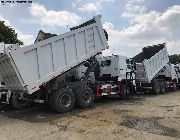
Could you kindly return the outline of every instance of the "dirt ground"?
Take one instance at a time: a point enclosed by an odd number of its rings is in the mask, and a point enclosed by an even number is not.
[[[15,111],[7,106],[1,106],[0,119],[0,140],[41,140],[94,140],[98,139],[103,140],[108,140],[112,139],[116,140],[125,139],[132,140],[130,139],[141,140],[167,140],[180,139],[180,91],[175,92],[171,92],[161,95],[143,95],[137,96],[132,100],[126,101],[116,98],[98,99],[92,107],[88,109],[81,109],[75,108],[72,112],[65,114],[57,114],[50,109],[47,105],[35,105],[28,109],[21,111]]]

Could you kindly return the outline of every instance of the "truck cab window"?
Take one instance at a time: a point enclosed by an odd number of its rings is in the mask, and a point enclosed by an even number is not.
[[[111,60],[104,60],[106,61],[101,61],[101,65],[102,67],[106,67],[111,65]]]

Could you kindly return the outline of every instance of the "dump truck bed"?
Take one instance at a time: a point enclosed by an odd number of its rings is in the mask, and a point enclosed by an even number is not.
[[[0,57],[0,74],[3,78],[6,85],[9,90],[23,90],[30,94],[31,94],[38,90],[41,85],[60,75],[85,61],[91,57],[97,54],[103,50],[108,48],[106,37],[100,20],[101,16],[97,16],[93,18],[94,22],[90,22],[89,24],[71,29],[71,31],[64,34],[47,39],[25,47],[21,47],[17,45],[12,45],[5,50],[5,54]]]
[[[150,46],[143,48],[142,52],[134,57],[133,59],[135,60],[136,64],[136,82],[146,83],[150,83],[151,81],[158,73],[169,61],[167,50],[165,43],[163,44],[162,44]]]

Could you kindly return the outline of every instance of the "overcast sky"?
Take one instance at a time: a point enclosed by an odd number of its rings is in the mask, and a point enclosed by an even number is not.
[[[23,41],[26,46],[33,43],[36,37],[39,30],[41,29],[46,32],[54,33],[59,34],[69,31],[69,27],[72,27],[92,18],[94,16],[98,14],[102,14],[102,21],[103,27],[107,30],[109,35],[109,39],[108,43],[111,48],[103,53],[107,55],[114,53],[131,57],[139,53],[144,46],[157,44],[166,42],[168,48],[169,54],[180,54],[180,0],[32,0],[32,4],[29,3],[25,4],[10,4],[6,3],[5,5],[0,4],[0,20],[5,20],[6,25],[13,26],[18,34],[18,38]]]

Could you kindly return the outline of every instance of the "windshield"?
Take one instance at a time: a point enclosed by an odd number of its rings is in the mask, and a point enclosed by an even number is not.
[[[99,66],[103,67],[106,67],[111,65],[111,60],[104,60],[106,61],[101,61],[101,65]]]

